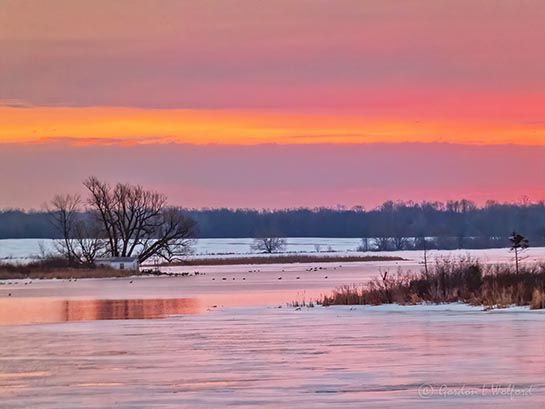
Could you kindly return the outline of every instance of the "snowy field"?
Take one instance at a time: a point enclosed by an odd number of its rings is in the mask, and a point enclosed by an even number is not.
[[[244,238],[240,239],[194,239],[193,256],[218,257],[228,256],[251,255],[256,254],[251,247],[254,241],[252,238]],[[288,238],[286,252],[297,253],[317,253],[317,249],[325,254],[331,252],[354,252],[361,243],[361,239],[331,238]],[[22,261],[36,258],[40,256],[43,250],[47,252],[55,252],[55,244],[54,240],[42,239],[8,239],[6,240],[0,240],[0,259],[18,261]]]
[[[358,254],[398,256],[413,261],[422,259],[422,251],[404,251],[370,252],[365,253],[357,252],[357,248],[361,245],[361,240],[354,238],[287,238],[287,247],[284,253],[292,253],[318,255],[325,257],[332,255],[354,255]],[[50,253],[55,251],[55,244],[54,240],[34,239],[9,239],[0,241],[0,261],[24,263],[38,258],[43,252]],[[252,250],[253,239],[249,238],[241,239],[198,239],[194,241],[194,250],[193,257],[230,257],[253,255],[261,255]],[[429,254],[431,258],[447,256],[470,256],[478,258],[484,262],[511,262],[513,256],[507,248],[499,249],[471,250],[431,250]],[[545,248],[529,248],[524,255],[526,262],[538,262],[545,261]]]

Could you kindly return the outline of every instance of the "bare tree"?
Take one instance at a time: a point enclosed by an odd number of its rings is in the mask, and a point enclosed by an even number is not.
[[[428,257],[428,241],[426,237],[422,237],[417,240],[418,241],[417,245],[423,249],[423,256],[424,270],[426,279],[429,279]]]
[[[196,224],[192,219],[184,215],[179,209],[173,208],[166,208],[160,213],[158,229],[149,237],[141,236],[140,243],[142,247],[138,258],[141,262],[150,258],[150,257],[157,256],[169,262],[179,260],[191,253]]]
[[[283,251],[286,247],[286,241],[284,238],[276,237],[259,237],[254,240],[254,242],[251,247],[254,251],[258,251],[266,253],[271,253]]]
[[[141,263],[153,256],[158,256],[168,261],[173,261],[187,255],[190,250],[196,227],[196,223],[176,208],[168,207],[166,196],[157,192],[145,189],[138,185],[119,183],[113,186],[99,180],[95,177],[91,177],[83,182],[90,194],[88,202],[97,216],[102,233],[106,240],[109,254],[115,257],[127,257],[136,256]]]
[[[379,236],[381,237],[376,237],[374,240],[376,249],[379,251],[387,251],[391,249],[391,240],[389,237],[383,236]]]
[[[55,243],[58,252],[71,264],[92,264],[96,258],[104,254],[105,250],[104,242],[100,235],[100,231],[96,222],[91,215],[83,210],[80,195],[55,195],[50,204],[49,212],[53,220],[55,225],[60,231],[62,238]]]
[[[104,255],[115,257],[137,257],[141,263],[156,255],[169,262],[180,259],[190,252],[196,224],[179,209],[168,207],[165,195],[145,189],[138,185],[125,184],[119,183],[113,186],[92,177],[84,181],[84,185],[90,193],[86,203],[88,207],[84,209],[80,195],[56,195],[51,203],[55,223],[61,231],[63,239],[59,241],[58,247],[61,254],[67,258],[69,262],[77,264],[92,264],[97,257]]]
[[[519,267],[520,255],[523,251],[529,247],[529,241],[523,236],[519,234],[514,231],[509,238],[511,245],[511,251],[514,251],[515,255],[515,259],[516,273],[519,274]]]
[[[76,213],[79,211],[79,207],[81,203],[79,196],[65,195],[56,194],[51,201],[48,211],[52,217],[55,225],[59,230],[62,236],[62,240],[56,243],[56,245],[60,253],[71,263],[75,262],[76,257],[75,257],[71,239],[72,237],[73,226],[75,222]]]
[[[391,242],[393,245],[395,250],[402,250],[406,248],[408,244],[408,239],[404,237],[397,234],[391,238]]]
[[[369,251],[370,247],[369,242],[369,238],[365,237],[361,239],[361,244],[357,247],[356,251],[361,252],[365,252]]]

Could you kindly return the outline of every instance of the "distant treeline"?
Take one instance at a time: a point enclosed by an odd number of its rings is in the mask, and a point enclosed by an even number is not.
[[[243,238],[274,234],[290,237],[326,237],[371,238],[369,246],[378,246],[382,250],[428,246],[444,248],[478,248],[507,246],[510,233],[515,230],[529,239],[532,246],[543,245],[545,241],[545,202],[516,204],[503,204],[492,202],[480,207],[467,200],[460,201],[412,203],[398,202],[387,202],[375,209],[366,211],[362,208],[342,209],[319,208],[315,209],[304,208],[266,211],[243,209],[217,209],[183,210],[198,223],[198,238]],[[28,212],[16,210],[0,211],[0,238],[60,238],[47,212]],[[423,237],[436,238],[424,243]]]

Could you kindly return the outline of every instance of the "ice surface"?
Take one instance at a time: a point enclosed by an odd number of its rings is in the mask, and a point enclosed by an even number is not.
[[[545,312],[519,308],[485,311],[481,308],[457,304],[405,306],[393,305],[377,306],[293,308],[285,306],[289,301],[313,298],[342,284],[363,283],[376,276],[379,269],[420,268],[418,253],[402,252],[408,261],[390,262],[329,263],[185,267],[176,267],[171,270],[201,273],[190,277],[141,277],[117,279],[55,280],[10,280],[0,287],[0,408],[221,408],[226,407],[249,408],[439,408],[477,407],[482,408],[541,408],[545,397],[543,374],[545,367]],[[505,249],[470,252],[491,262],[510,260],[511,254]],[[532,249],[539,258],[544,249]],[[467,254],[463,251],[440,254]]]
[[[0,335],[0,400],[5,408],[89,408],[106,407],[127,408],[220,408],[224,407],[309,408],[436,408],[440,407],[519,408],[540,408],[545,398],[543,377],[545,340],[544,331],[545,315],[515,312],[491,313],[476,309],[444,306],[423,310],[419,308],[402,308],[390,310],[373,307],[356,309],[340,307],[302,309],[259,307],[222,307],[200,315],[181,315],[165,319],[122,321],[86,321],[57,324],[4,327]],[[508,391],[512,384],[516,390],[531,392],[526,396],[499,395],[493,387]],[[447,391],[464,391],[477,391],[474,395],[446,396]],[[422,396],[422,385],[433,387],[433,396]]]

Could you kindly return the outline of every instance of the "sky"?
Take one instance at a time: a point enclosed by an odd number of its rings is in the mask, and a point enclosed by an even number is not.
[[[483,203],[487,200],[509,201],[545,199],[545,3],[540,0],[285,0],[258,2],[251,0],[49,0],[0,0],[0,207],[39,208],[57,192],[81,192],[81,180],[92,174],[109,181],[135,182],[166,193],[172,204],[190,207],[244,207],[271,208],[307,206],[363,205],[370,208],[386,200],[443,200],[467,198]]]

